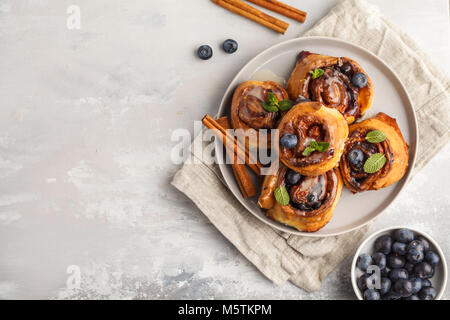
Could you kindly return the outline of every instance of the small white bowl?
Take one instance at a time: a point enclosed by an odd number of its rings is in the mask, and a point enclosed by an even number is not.
[[[443,253],[437,242],[427,234],[412,228],[400,226],[383,229],[374,233],[364,240],[356,252],[351,265],[351,280],[354,291],[359,300],[363,300],[363,297],[357,285],[357,279],[364,273],[357,268],[356,264],[359,256],[364,253],[372,254],[375,252],[374,247],[375,240],[380,236],[388,234],[392,236],[395,230],[404,228],[413,231],[416,236],[422,235],[430,243],[430,249],[439,254],[441,262],[435,269],[434,276],[430,280],[437,293],[435,300],[440,300],[445,290],[447,282],[447,264]]]

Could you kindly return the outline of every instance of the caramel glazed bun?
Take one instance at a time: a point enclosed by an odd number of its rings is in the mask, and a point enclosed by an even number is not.
[[[379,113],[374,117],[350,126],[350,131],[339,166],[346,187],[354,193],[369,190],[377,190],[391,185],[401,179],[407,170],[409,157],[408,152],[408,145],[404,140],[401,132],[395,120],[384,113]],[[386,164],[378,171],[374,173],[366,173],[363,167],[365,162],[371,155],[377,153],[381,153],[385,155],[386,159]],[[365,138],[368,132],[374,130],[380,130],[386,135],[386,139],[382,142],[378,143],[369,143]]]
[[[296,65],[289,79],[287,87],[287,91],[292,100],[303,99],[309,99],[314,101],[318,101],[328,107],[336,109],[343,114],[349,124],[361,117],[367,109],[371,107],[373,101],[374,93],[372,83],[369,77],[358,63],[348,58],[342,57],[333,57],[302,51],[298,56]],[[361,88],[355,86],[352,82],[352,76],[357,73],[363,73],[367,78],[367,84]],[[310,70],[320,69],[324,70],[324,74],[313,80]]]
[[[276,175],[266,176],[262,188],[261,194],[258,201],[258,205],[262,208],[267,210],[267,216],[274,220],[296,228],[301,231],[310,232],[314,232],[324,227],[330,220],[340,197],[343,187],[343,183],[338,170],[335,168],[321,175],[314,177],[309,177],[303,176],[289,169],[281,164]],[[285,186],[289,194],[290,198],[289,204],[283,206],[275,200],[274,191],[278,186]]]
[[[246,147],[257,147],[258,139],[263,133],[257,131],[260,129],[272,129],[277,127],[278,122],[281,117],[280,112],[269,112],[263,109],[262,104],[267,98],[268,92],[272,92],[277,98],[280,101],[288,99],[288,95],[284,88],[275,82],[267,81],[253,81],[247,81],[239,85],[234,92],[231,108],[231,124],[234,130],[243,129],[250,138],[246,140]],[[270,134],[268,131],[267,138],[267,143],[270,148]],[[256,131],[250,130],[248,129],[255,129]]]
[[[302,175],[311,176],[321,175],[337,166],[339,160],[344,148],[345,140],[348,134],[348,126],[343,116],[336,109],[328,108],[317,102],[302,102],[291,108],[281,120],[278,127],[280,139],[286,134],[294,134],[297,138],[297,144],[292,148],[287,148],[280,143],[279,153],[280,161],[286,166]],[[302,155],[303,152],[313,140],[317,142],[329,142],[328,150],[323,152],[315,151],[306,156]]]

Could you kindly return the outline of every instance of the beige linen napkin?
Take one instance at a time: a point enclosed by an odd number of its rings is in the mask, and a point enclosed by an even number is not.
[[[241,206],[224,184],[217,166],[203,163],[184,164],[171,183],[189,197],[227,239],[268,278],[277,284],[282,284],[287,280],[308,291],[318,290],[324,278],[353,250],[367,231],[368,226],[339,236],[323,238],[311,238],[287,234],[277,231],[259,220]],[[449,81],[411,39],[379,13],[377,8],[363,1],[347,0],[337,6],[303,36],[327,36],[339,38],[355,43],[374,53],[399,74],[414,104],[419,124],[420,145],[415,170],[424,166],[449,139],[450,120],[448,110],[450,101],[449,92]],[[194,152],[193,156],[200,159],[202,157]]]

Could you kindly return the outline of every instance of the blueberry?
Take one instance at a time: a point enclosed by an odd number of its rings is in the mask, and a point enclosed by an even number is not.
[[[367,77],[365,74],[361,73],[357,73],[352,76],[352,83],[357,87],[362,88],[366,86],[368,81]]]
[[[409,274],[413,274],[414,266],[415,265],[409,262],[406,262],[404,268],[405,269],[407,270]]]
[[[403,296],[411,296],[409,295],[413,294],[413,285],[411,281],[405,279],[401,279],[397,281],[396,281],[394,285],[394,288],[395,292]]]
[[[410,242],[407,247],[407,251],[409,251],[413,249],[416,249],[422,252],[422,253],[424,252],[424,248],[420,241],[418,240],[414,240]]]
[[[379,252],[377,252],[372,255],[372,263],[380,268],[380,270],[385,270],[386,264],[386,257],[383,253]]]
[[[401,268],[399,269],[394,269],[389,272],[389,277],[392,282],[395,282],[401,279],[407,280],[409,276],[408,272],[405,269]]]
[[[434,274],[434,270],[432,266],[427,262],[420,262],[419,264],[415,265],[414,270],[414,274],[418,277],[422,279],[427,279],[431,278]]]
[[[418,240],[420,241],[423,247],[425,252],[429,250],[430,249],[430,245],[427,239],[426,239],[422,236],[418,236],[417,239]]]
[[[382,277],[388,277],[389,273],[391,270],[389,268],[385,267],[386,268],[382,269],[380,273]]]
[[[341,72],[350,77],[351,76],[353,75],[353,69],[349,62],[345,63],[340,67]]]
[[[380,281],[380,293],[383,295],[387,294],[390,291],[392,282],[391,281],[389,278],[383,277],[382,277]]]
[[[375,250],[384,254],[389,254],[391,251],[392,242],[392,238],[388,235],[383,235],[376,239],[375,244]]]
[[[230,39],[226,39],[223,44],[223,48],[226,53],[231,54],[237,51],[238,47],[238,43],[234,40]]]
[[[286,182],[291,185],[295,185],[299,182],[301,178],[301,174],[298,173],[290,169],[286,176]]]
[[[406,256],[407,259],[410,263],[415,264],[419,263],[419,262],[423,261],[424,257],[424,256],[423,252],[415,248],[411,248],[413,249],[409,250]]]
[[[405,259],[404,257],[397,254],[389,254],[387,257],[387,264],[390,268],[395,269],[402,268],[405,264]]]
[[[364,296],[364,300],[380,300],[380,294],[377,290],[373,289],[367,289],[366,291],[365,289],[363,296]]]
[[[435,288],[431,287],[425,287],[419,292],[419,296],[421,299],[422,300],[434,300],[436,297],[437,293]]]
[[[439,264],[440,260],[440,257],[436,252],[432,251],[427,251],[425,255],[425,261],[427,261],[431,266],[435,267]]]
[[[287,148],[294,148],[297,144],[298,140],[296,135],[294,134],[289,134],[289,133],[283,135],[280,140],[281,145]]]
[[[352,165],[358,168],[362,168],[364,163],[364,154],[360,149],[356,148],[354,148],[347,153],[347,158],[351,165]]]
[[[211,58],[213,54],[212,48],[208,45],[203,45],[199,47],[197,53],[200,59],[205,60],[207,60]]]
[[[403,228],[404,229],[399,229],[395,230],[394,235],[394,239],[399,242],[406,243],[408,243],[414,240],[414,234],[411,230]]]
[[[420,299],[417,295],[413,294],[413,295],[406,297],[402,298],[402,300],[420,300]]]
[[[361,291],[365,291],[367,289],[369,281],[368,278],[371,276],[367,274],[362,274],[357,280],[357,285],[358,287]]]
[[[367,271],[368,266],[371,265],[372,261],[372,259],[370,255],[366,253],[362,253],[358,258],[357,262],[357,266],[360,270],[365,271]]]
[[[392,292],[387,293],[384,297],[383,295],[383,300],[399,300],[403,297],[400,294],[396,293],[391,291]]]
[[[432,285],[432,284],[429,279],[421,279],[422,283],[422,288],[429,287],[433,286]]]
[[[407,245],[405,243],[399,242],[394,242],[392,246],[392,251],[400,255],[405,255],[407,251],[407,249],[406,251]]]
[[[408,279],[411,281],[413,288],[413,294],[418,293],[422,288],[422,280],[419,278],[415,277]]]

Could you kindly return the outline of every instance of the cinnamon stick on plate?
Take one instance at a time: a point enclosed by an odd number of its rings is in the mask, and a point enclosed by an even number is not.
[[[239,164],[237,160],[237,155],[232,151],[234,150],[226,147],[226,152],[231,159],[233,159],[232,168],[237,182],[243,196],[245,198],[251,197],[256,195],[256,191],[254,186],[250,178],[250,176],[244,164]],[[231,128],[227,117],[223,117],[216,120],[218,121],[216,122],[226,129],[230,129]]]
[[[305,21],[307,13],[305,12],[285,4],[276,0],[247,0],[259,6],[260,6],[288,17],[303,23]]]
[[[265,13],[247,4],[240,0],[211,0],[211,1],[224,8],[232,12],[240,15],[246,18],[256,22],[271,29],[280,33],[284,34],[289,26],[289,24]]]

